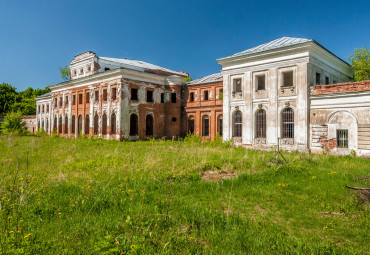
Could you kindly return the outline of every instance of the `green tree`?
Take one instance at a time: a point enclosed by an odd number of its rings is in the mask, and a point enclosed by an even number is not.
[[[62,68],[64,67],[59,67],[61,76],[64,81],[66,81],[70,80],[70,69],[66,66],[67,67]]]
[[[2,83],[1,85],[0,83],[0,114],[5,114],[10,111],[13,105],[17,100],[17,95],[16,88],[12,87],[11,85],[6,83]]]
[[[3,133],[16,133],[20,134],[24,132],[25,130],[25,123],[22,119],[22,112],[20,111],[16,111],[18,112],[11,112],[7,114],[3,123],[2,122],[0,128]]]
[[[354,73],[354,80],[357,81],[369,80],[370,78],[370,49],[369,51],[366,47],[364,48],[356,48],[354,54],[349,57],[349,59],[351,63],[352,69]]]

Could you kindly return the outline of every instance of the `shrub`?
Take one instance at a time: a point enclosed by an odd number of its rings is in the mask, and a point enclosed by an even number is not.
[[[1,132],[9,134],[23,134],[25,131],[25,124],[26,124],[22,119],[22,115],[21,111],[16,111],[18,112],[11,112],[6,116],[4,121],[1,125]]]

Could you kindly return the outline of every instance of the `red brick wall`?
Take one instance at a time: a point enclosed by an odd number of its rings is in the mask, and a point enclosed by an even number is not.
[[[339,93],[352,92],[365,91],[370,90],[370,80],[365,80],[367,81],[355,82],[341,83],[337,84],[321,85],[316,85],[312,86],[313,90],[310,95],[319,95],[324,94]]]
[[[204,115],[207,115],[209,118],[209,136],[205,137],[202,137],[202,139],[207,140],[214,140],[218,132],[218,120],[221,115],[222,117],[223,109],[223,100],[219,99],[220,91],[223,87],[223,82],[216,82],[212,83],[203,84],[195,85],[190,85],[186,87],[184,98],[184,112],[185,116],[184,118],[183,132],[186,133],[189,131],[188,121],[189,117],[194,116],[194,134],[202,136],[203,132],[202,121]],[[209,99],[205,101],[204,93],[207,89],[208,93]],[[194,102],[190,101],[190,93],[194,92]]]

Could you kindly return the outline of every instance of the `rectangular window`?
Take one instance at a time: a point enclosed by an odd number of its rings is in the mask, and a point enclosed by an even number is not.
[[[161,93],[161,103],[164,103],[164,93]]]
[[[288,71],[290,72],[284,72],[283,75],[283,87],[286,87],[293,86],[293,71]]]
[[[107,89],[103,89],[103,101],[106,102],[107,100]]]
[[[147,94],[147,102],[153,102],[153,91],[149,91],[148,89]]]
[[[172,103],[176,103],[176,93],[171,93],[171,101]]]
[[[112,88],[112,100],[116,100],[117,96],[117,89],[116,88]]]
[[[340,129],[338,129],[337,132],[337,147],[340,148],[348,148],[348,130]]]
[[[239,77],[239,79],[235,79],[233,80],[233,84],[234,92],[242,92],[242,87],[241,85],[242,81]]]
[[[43,104],[42,107],[42,113],[44,113],[45,108]]]
[[[209,99],[208,95],[208,91],[206,91],[208,90],[204,91],[204,100],[208,100]]]
[[[325,84],[328,85],[329,83],[329,77],[326,76],[325,79]]]
[[[131,100],[138,100],[138,90],[133,88],[131,90]]]
[[[79,94],[79,102],[77,103],[82,104],[83,104],[83,95],[81,94]]]
[[[97,89],[95,92],[95,101],[98,102],[99,102],[99,92]]]
[[[265,75],[261,75],[256,77],[257,79],[257,90],[265,90]]]
[[[65,103],[67,107],[69,103],[68,100],[68,96],[65,97]]]
[[[316,85],[319,85],[321,82],[321,74],[316,72]]]
[[[86,103],[90,103],[89,97],[90,99],[89,92],[87,92],[86,95]]]
[[[63,105],[63,101],[61,96],[59,99],[59,107],[62,107]]]
[[[191,92],[190,95],[190,101],[193,102],[194,100],[194,92]]]
[[[75,105],[76,103],[76,95],[73,95],[72,98],[72,105]]]
[[[55,102],[54,107],[57,108],[57,103],[58,99],[56,98],[55,97]]]
[[[47,113],[49,113],[49,105],[47,105]]]

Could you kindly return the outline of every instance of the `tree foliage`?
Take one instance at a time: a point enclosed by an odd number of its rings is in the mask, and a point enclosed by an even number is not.
[[[6,133],[23,133],[25,130],[25,123],[22,119],[23,114],[22,113],[19,109],[17,112],[11,112],[7,114],[3,123],[1,123],[0,129],[1,127],[1,132]]]
[[[23,115],[32,115],[36,114],[36,105],[35,98],[51,91],[47,86],[45,89],[34,89],[30,87],[25,90],[21,92],[17,92],[16,89],[9,84],[4,83],[0,85],[0,114],[6,114],[12,111],[16,112],[20,110]]]
[[[357,81],[369,80],[370,78],[370,49],[369,51],[366,47],[364,48],[356,48],[354,54],[349,57],[349,59],[351,63],[353,72],[354,72],[354,80]]]
[[[66,66],[67,67],[62,68],[64,67],[59,67],[61,76],[64,81],[66,81],[70,80],[70,69]]]

